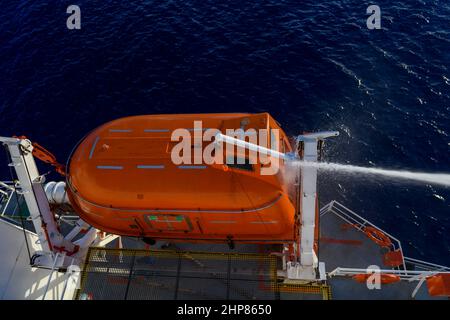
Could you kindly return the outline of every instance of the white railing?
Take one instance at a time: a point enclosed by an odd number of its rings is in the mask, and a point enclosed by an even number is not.
[[[42,300],[45,300],[47,293],[50,287],[51,282],[53,277],[54,272],[60,267],[56,265],[60,262],[60,257],[62,256],[62,260],[64,260],[65,254],[61,255],[62,254],[58,252],[54,257],[53,263],[51,269],[51,271],[48,277],[47,283],[42,297]]]
[[[423,271],[449,271],[450,273],[450,268],[448,267],[420,260],[407,257],[404,257],[404,261],[408,263],[412,264],[419,269]]]
[[[11,195],[14,191],[14,188],[10,186],[12,182],[4,182],[0,181],[0,205],[4,206],[0,208],[1,210],[0,215],[3,215],[5,210],[8,206],[11,199]]]
[[[370,226],[378,230],[384,234],[389,237],[393,245],[394,250],[398,250],[402,253],[403,265],[403,269],[406,269],[405,264],[405,259],[403,256],[403,252],[401,242],[396,238],[387,232],[372,223],[366,219],[357,214],[353,211],[338,202],[334,200],[321,208],[320,213],[320,217],[328,213],[332,213],[339,217],[343,220],[349,224],[354,226],[359,231],[363,232],[366,226]]]
[[[436,270],[431,271],[396,270],[388,269],[372,270],[360,268],[343,268],[339,267],[328,273],[328,277],[341,276],[353,276],[359,274],[370,274],[376,272],[376,273],[385,274],[397,275],[401,280],[411,281],[419,281],[424,278],[438,274],[450,274],[450,271],[446,271]]]
[[[26,206],[26,203],[21,203],[23,195],[20,192],[20,188],[12,187],[14,183],[9,181],[5,182],[0,182],[0,217],[5,220],[18,226],[22,226],[20,222],[19,222],[22,217],[21,206]]]
[[[399,240],[380,228],[354,212],[338,202],[333,200],[320,209],[320,216],[330,213],[334,214],[353,226],[359,231],[363,231],[366,226],[370,226],[375,228],[390,238],[394,246],[394,249],[398,249],[402,252],[403,262],[403,270],[393,270],[395,269],[380,270],[381,273],[386,273],[399,275],[402,280],[417,281],[423,278],[440,273],[450,273],[450,268],[448,267],[424,261],[403,256],[401,244]],[[330,276],[350,276],[362,273],[367,273],[367,269],[337,268],[329,273],[327,274]],[[412,264],[418,270],[407,270],[406,263]]]

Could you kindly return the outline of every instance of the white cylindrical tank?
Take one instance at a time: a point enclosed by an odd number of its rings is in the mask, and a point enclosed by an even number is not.
[[[54,204],[68,204],[70,203],[66,192],[66,183],[62,181],[60,182],[51,181],[46,184],[45,185],[44,189],[49,203]]]

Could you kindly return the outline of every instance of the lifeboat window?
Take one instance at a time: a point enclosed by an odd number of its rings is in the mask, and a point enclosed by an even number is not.
[[[278,139],[278,135],[276,134],[274,129],[271,128],[270,130],[271,138],[271,149],[277,151],[279,151],[278,143],[279,143]]]
[[[242,170],[253,171],[253,166],[248,158],[246,158],[234,156],[235,157],[227,157],[226,162],[227,166],[231,168],[240,169]]]

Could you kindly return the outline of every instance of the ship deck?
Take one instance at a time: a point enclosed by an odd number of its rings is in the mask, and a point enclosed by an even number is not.
[[[366,285],[353,280],[349,274],[330,277],[321,284],[301,283],[294,281],[283,281],[280,272],[282,265],[280,257],[270,253],[281,253],[280,246],[237,244],[233,250],[225,244],[157,243],[151,246],[136,238],[122,237],[120,249],[117,240],[110,243],[107,248],[90,248],[82,273],[82,285],[76,296],[77,299],[241,299],[245,300],[272,299],[412,299],[412,294],[419,281],[402,281],[391,284],[382,285],[380,290],[375,289],[369,290]],[[383,265],[383,255],[387,252],[364,234],[357,226],[374,225],[338,203],[331,202],[321,210],[319,222],[320,226],[318,260],[325,263],[326,272],[330,275],[336,268],[348,268],[364,270],[370,266],[377,266],[384,270],[390,268]],[[27,216],[26,205],[20,199],[6,202],[2,198],[1,209],[2,218],[21,226],[20,220],[15,221],[17,216]],[[450,272],[449,268],[405,257],[405,264],[409,270],[441,271]],[[415,299],[449,299],[445,297],[430,297],[425,281],[416,293]],[[395,246],[401,250],[401,242],[391,236]],[[32,226],[28,221],[23,222],[28,230]]]
[[[278,246],[249,245],[237,244],[233,250],[226,245],[218,244],[159,243],[151,247],[134,238],[122,238],[124,249],[91,248],[83,275],[82,287],[77,296],[78,299],[238,299],[250,300],[265,299],[359,299],[363,300],[398,299],[412,299],[412,294],[419,281],[402,281],[391,284],[381,285],[381,289],[368,290],[367,285],[356,282],[349,276],[332,277],[320,285],[300,283],[295,281],[283,282],[276,272],[282,268],[281,259],[269,253],[281,251]],[[386,251],[349,223],[348,218],[331,210],[323,210],[320,219],[319,260],[325,263],[327,274],[339,267],[344,268],[365,269],[371,266],[377,266],[384,270],[390,268],[383,265],[383,256]],[[426,283],[422,283],[414,299],[435,299],[440,297],[429,297]],[[417,264],[417,269],[436,266]],[[413,269],[413,264],[409,260],[408,267]],[[112,248],[118,243],[111,243]]]
[[[362,232],[355,228],[347,228],[348,224],[338,216],[331,213],[326,213],[320,217],[321,235],[319,249],[320,261],[325,262],[327,273],[339,267],[344,268],[366,269],[370,266],[377,266],[381,269],[395,269],[383,265],[383,256],[386,251],[370,239]],[[381,289],[375,289],[369,290],[365,283],[361,284],[348,277],[333,277],[328,280],[328,284],[331,286],[333,299],[381,300],[394,300],[398,299],[403,300],[412,299],[412,294],[418,283],[417,281],[402,281],[390,284],[381,285]],[[430,297],[425,282],[415,295],[415,299],[436,299],[436,297]]]

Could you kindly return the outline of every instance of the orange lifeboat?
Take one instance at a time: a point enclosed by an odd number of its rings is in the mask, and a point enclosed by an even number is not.
[[[186,241],[207,241],[211,242],[234,241],[257,243],[284,243],[296,240],[295,221],[297,207],[291,200],[287,186],[283,179],[283,162],[277,174],[263,175],[260,170],[267,165],[260,162],[249,164],[247,158],[245,164],[175,164],[171,157],[173,149],[178,142],[171,141],[174,130],[182,128],[189,132],[200,134],[211,127],[225,133],[227,129],[264,129],[269,130],[278,129],[279,135],[276,139],[269,134],[266,142],[268,147],[277,147],[282,152],[291,152],[292,148],[285,134],[269,114],[234,114],[145,115],[123,118],[105,124],[89,133],[77,146],[68,161],[67,174],[68,196],[73,207],[86,222],[104,231],[125,236]],[[237,152],[237,157],[247,157],[247,153]],[[201,121],[202,129],[196,128],[196,121]],[[229,151],[223,151],[226,158]],[[192,141],[192,149],[196,147]]]

